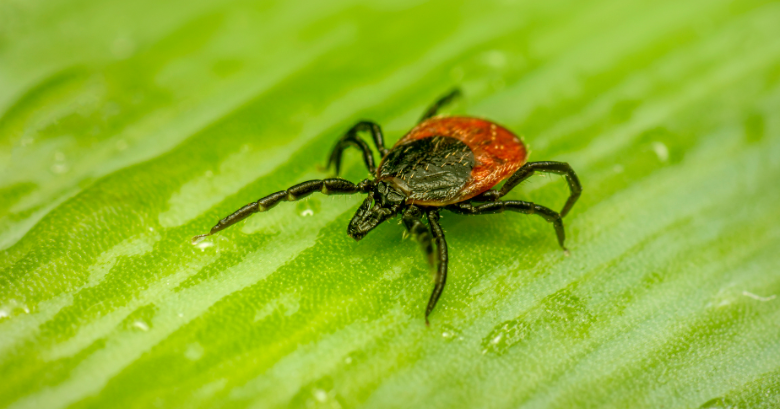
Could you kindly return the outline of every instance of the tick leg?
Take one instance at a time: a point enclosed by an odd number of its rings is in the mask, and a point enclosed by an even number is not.
[[[542,217],[547,221],[553,224],[559,244],[564,251],[568,251],[564,245],[565,235],[562,219],[560,214],[548,208],[530,202],[518,201],[496,201],[475,206],[470,203],[459,203],[446,206],[445,209],[458,213],[466,215],[477,215],[501,213],[508,210],[528,214],[537,214]]]
[[[379,125],[369,121],[361,121],[348,130],[346,134],[339,140],[330,154],[327,166],[335,165],[336,173],[338,175],[340,171],[342,151],[348,147],[353,146],[358,148],[362,151],[364,161],[370,173],[373,175],[376,169],[374,162],[374,158],[369,146],[364,140],[358,137],[358,132],[365,131],[371,132],[375,144],[382,157],[386,155],[388,151],[384,146],[383,135]]]
[[[412,205],[407,209],[402,218],[403,223],[409,233],[419,244],[426,257],[426,259],[432,267],[434,264],[434,259],[433,240],[430,232],[421,219],[422,213],[418,207]]]
[[[439,109],[448,104],[456,98],[462,96],[461,91],[457,88],[455,88],[432,104],[425,112],[422,116],[419,122],[422,122],[436,115]]]
[[[489,190],[484,192],[477,196],[473,197],[470,201],[475,202],[491,202],[499,200],[502,195],[499,190]]]
[[[447,245],[443,231],[438,223],[439,217],[439,209],[427,210],[427,217],[429,221],[431,230],[437,249],[438,261],[437,270],[435,274],[434,288],[427,306],[425,315],[426,325],[429,325],[428,317],[434,308],[443,291],[446,282],[448,262],[448,254]]]
[[[548,173],[552,173],[564,175],[570,188],[570,195],[568,199],[560,213],[560,217],[565,217],[573,206],[581,194],[582,188],[579,180],[576,174],[569,164],[562,162],[545,161],[543,162],[531,162],[526,164],[513,174],[506,182],[500,191],[500,196],[504,196],[520,183],[534,174],[536,171]]]
[[[338,178],[333,178],[329,179],[308,181],[295,185],[285,190],[274,193],[244,206],[238,210],[221,220],[211,229],[209,233],[196,236],[192,238],[193,243],[199,239],[216,233],[246,218],[254,213],[267,211],[283,201],[295,201],[303,198],[315,192],[320,192],[327,195],[342,194],[366,193],[373,188],[373,182],[367,179],[356,185],[349,181]]]

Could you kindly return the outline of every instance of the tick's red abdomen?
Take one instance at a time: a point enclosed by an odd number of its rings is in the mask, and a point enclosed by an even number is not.
[[[393,146],[391,152],[422,139],[440,137],[456,139],[466,145],[473,153],[474,160],[473,167],[466,177],[456,194],[450,194],[445,197],[427,197],[422,191],[410,196],[410,204],[441,206],[468,200],[490,189],[514,173],[526,163],[527,151],[522,141],[510,131],[495,123],[482,119],[467,117],[442,117],[429,119],[419,124]],[[378,174],[382,171],[383,162],[380,166]]]

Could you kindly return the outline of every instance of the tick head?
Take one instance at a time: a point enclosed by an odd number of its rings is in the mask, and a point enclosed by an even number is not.
[[[388,189],[387,185],[380,183],[375,191],[369,192],[368,196],[358,209],[348,226],[348,235],[358,241],[362,239],[369,232],[386,220],[398,213],[402,203],[405,198],[392,188]]]

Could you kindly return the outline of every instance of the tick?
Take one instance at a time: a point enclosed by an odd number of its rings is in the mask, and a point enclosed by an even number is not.
[[[317,191],[326,195],[363,193],[367,195],[348,225],[347,234],[358,241],[383,222],[400,214],[403,224],[410,235],[418,241],[430,265],[435,266],[434,287],[425,311],[426,323],[445,287],[448,264],[447,242],[439,222],[441,209],[464,215],[483,215],[509,211],[538,215],[553,225],[559,245],[566,251],[564,244],[565,235],[562,221],[580,196],[582,188],[576,174],[568,163],[547,161],[541,162],[527,162],[528,151],[523,142],[509,130],[488,120],[462,116],[436,116],[438,110],[461,94],[457,89],[438,100],[427,109],[418,124],[390,149],[385,148],[383,135],[379,125],[369,121],[358,122],[338,141],[329,157],[328,166],[335,166],[336,176],[340,170],[343,150],[353,146],[362,152],[365,164],[372,177],[356,184],[340,178],[306,181],[248,204],[221,220],[206,234],[193,237],[193,242],[218,232],[246,218],[254,213],[267,211],[283,201],[297,201]],[[569,187],[570,194],[560,213],[531,202],[500,199],[536,172],[544,172],[564,175]],[[361,132],[369,132],[382,159],[377,167],[370,146],[357,135]],[[505,179],[501,188],[493,188]],[[427,228],[422,218],[428,219]]]

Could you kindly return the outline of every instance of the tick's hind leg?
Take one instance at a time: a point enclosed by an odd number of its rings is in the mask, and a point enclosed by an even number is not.
[[[436,270],[434,274],[434,288],[428,303],[425,314],[426,325],[429,325],[428,317],[434,308],[441,295],[446,282],[448,258],[447,255],[447,245],[444,236],[443,231],[438,223],[439,216],[438,209],[430,210],[425,213],[427,217],[430,225],[430,230],[426,228],[422,221],[422,212],[417,206],[410,206],[403,216],[403,224],[414,239],[418,241],[428,261],[431,266],[436,266]],[[434,241],[438,252],[434,253]]]
[[[560,217],[565,217],[580,196],[582,189],[580,182],[576,174],[568,163],[560,162],[546,161],[544,162],[531,162],[526,164],[508,178],[501,190],[499,196],[504,196],[516,186],[523,181],[533,175],[536,171],[548,173],[563,174],[566,179],[570,189],[570,195],[560,213]]]
[[[448,104],[453,100],[458,97],[462,95],[459,89],[455,88],[447,94],[441,97],[428,108],[422,116],[419,122],[422,122],[436,115],[439,109]]]
[[[438,222],[439,218],[439,209],[436,209],[427,211],[427,216],[435,244],[436,243],[438,263],[436,272],[434,278],[434,287],[426,309],[425,317],[426,325],[429,325],[428,317],[433,310],[444,289],[447,277],[448,259],[448,251],[444,233]]]
[[[226,228],[246,218],[254,213],[267,211],[282,201],[295,201],[303,198],[315,192],[320,192],[327,195],[338,194],[345,194],[364,193],[370,191],[373,186],[373,182],[367,179],[356,185],[349,181],[337,178],[317,180],[307,181],[293,186],[285,190],[274,193],[244,206],[238,210],[221,220],[211,229],[209,233],[196,236],[192,238],[193,243],[203,237],[209,236]]]
[[[375,123],[367,121],[361,121],[348,130],[346,134],[339,140],[330,154],[327,167],[335,164],[336,176],[340,171],[342,154],[345,149],[351,146],[356,147],[362,151],[365,164],[372,175],[374,174],[376,169],[373,154],[367,143],[356,134],[362,131],[370,131],[372,135],[374,142],[381,156],[384,157],[388,151],[384,146],[383,135],[380,126]]]
[[[518,201],[496,201],[475,206],[470,203],[459,203],[447,206],[445,208],[456,213],[467,215],[477,215],[501,213],[508,210],[528,214],[537,214],[542,217],[547,221],[553,224],[559,244],[564,251],[568,252],[564,244],[565,238],[564,227],[562,221],[562,216],[558,213],[548,208],[530,202]]]

